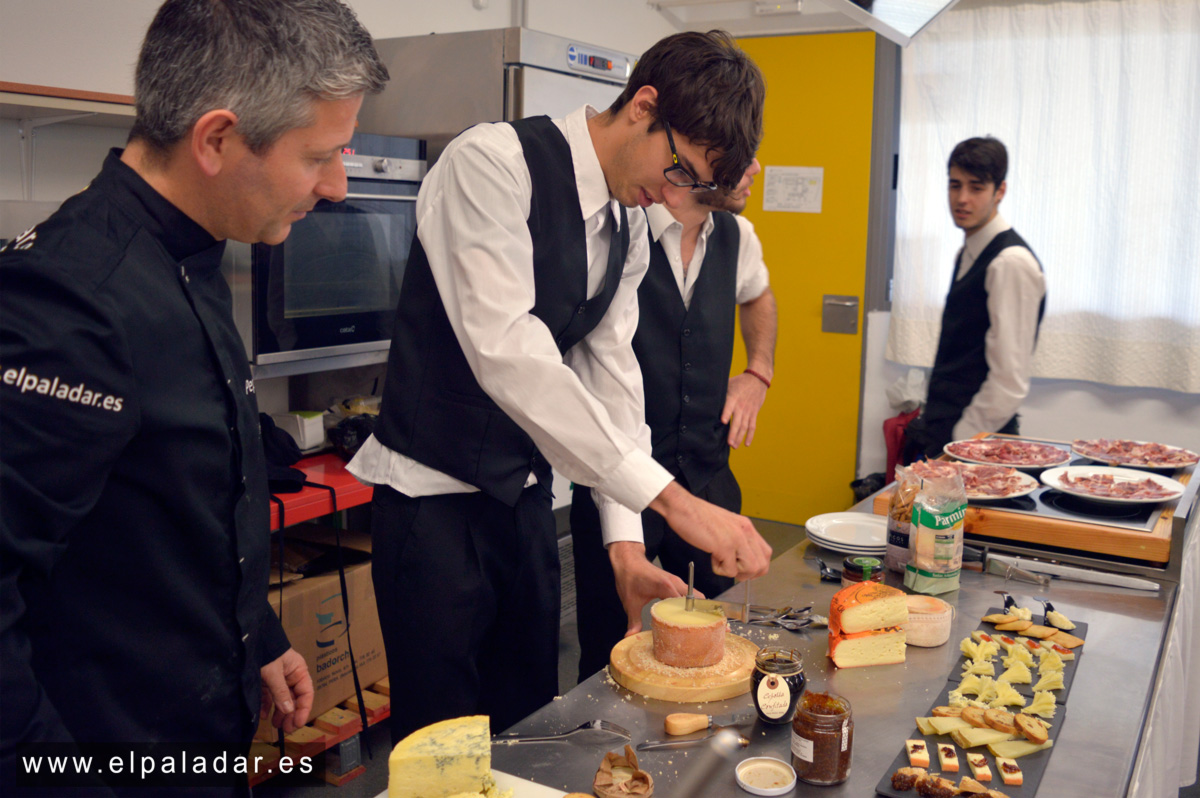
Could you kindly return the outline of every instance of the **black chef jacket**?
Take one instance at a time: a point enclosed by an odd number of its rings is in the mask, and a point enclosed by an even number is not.
[[[249,742],[260,701],[260,667],[285,653],[289,643],[268,603],[269,505],[255,394],[243,346],[230,314],[230,292],[218,268],[224,244],[218,242],[121,162],[114,149],[94,182],[41,224],[0,251],[0,565],[3,574],[0,619],[2,757],[11,768],[15,744],[32,741],[187,742]]]

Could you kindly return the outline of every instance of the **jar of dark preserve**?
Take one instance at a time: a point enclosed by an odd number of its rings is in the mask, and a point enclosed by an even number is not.
[[[807,693],[797,708],[793,721],[791,738],[792,764],[800,780],[815,785],[832,785],[844,782],[850,774],[853,742],[853,723],[851,705],[845,698],[833,694]]]
[[[883,582],[883,562],[877,558],[852,555],[845,558],[842,570],[842,587],[864,581]]]
[[[802,656],[797,650],[767,645],[759,650],[755,658],[755,670],[752,676],[752,692],[756,710],[760,719],[767,723],[784,724],[791,720],[799,698],[804,691],[805,681]]]

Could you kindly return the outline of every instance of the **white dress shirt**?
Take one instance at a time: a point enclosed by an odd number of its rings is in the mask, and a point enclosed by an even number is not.
[[[476,379],[491,399],[531,437],[550,464],[571,481],[594,488],[605,544],[620,540],[643,541],[639,514],[673,479],[651,456],[650,431],[645,422],[641,374],[631,343],[638,321],[637,288],[649,264],[645,216],[637,210],[628,212],[630,241],[621,281],[604,318],[584,339],[564,355],[559,352],[549,328],[531,313],[535,298],[532,241],[527,224],[533,187],[522,148],[512,125],[497,123],[476,125],[454,139],[424,179],[417,200],[417,230],[450,323]],[[566,137],[571,153],[586,235],[588,298],[595,296],[603,286],[609,249],[609,209],[619,225],[620,210],[610,194],[586,124],[598,111],[585,105],[555,123]],[[472,486],[390,450],[372,436],[347,467],[365,484],[385,484],[411,497],[476,491]],[[531,472],[526,485],[537,482]]]
[[[1011,246],[1002,250],[988,265],[985,280],[990,326],[985,336],[985,356],[988,367],[988,375],[954,427],[953,440],[963,440],[981,432],[996,432],[1016,413],[1029,390],[1040,303],[1045,294],[1044,276],[1031,252],[1023,246]],[[976,233],[966,238],[955,280],[960,280],[968,273],[984,249],[998,234],[1012,228],[998,213],[992,220]]]
[[[652,239],[662,245],[678,285],[685,308],[690,308],[690,304],[705,255],[708,237],[714,229],[713,214],[709,213],[702,224],[691,260],[685,269],[682,261],[681,246],[683,227],[663,205],[653,205],[645,210]],[[750,221],[741,216],[734,216],[740,232],[736,276],[736,304],[744,304],[761,296],[769,286],[769,275],[763,259],[762,246]]]

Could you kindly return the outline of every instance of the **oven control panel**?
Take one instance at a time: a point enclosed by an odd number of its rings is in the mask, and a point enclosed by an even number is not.
[[[636,61],[628,56],[595,48],[572,43],[566,49],[566,61],[569,69],[582,73],[627,79],[631,73]]]
[[[425,160],[419,160],[369,155],[357,153],[351,154],[343,153],[342,160],[348,179],[363,179],[418,182],[425,176],[427,165]]]

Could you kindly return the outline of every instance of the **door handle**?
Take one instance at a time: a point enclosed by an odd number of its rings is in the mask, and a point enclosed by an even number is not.
[[[858,312],[859,300],[858,296],[838,295],[824,295],[822,313],[822,332],[846,334],[858,334]]]

